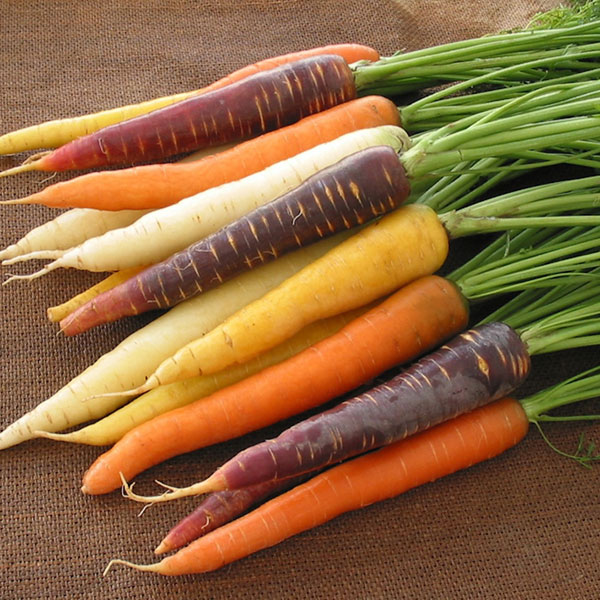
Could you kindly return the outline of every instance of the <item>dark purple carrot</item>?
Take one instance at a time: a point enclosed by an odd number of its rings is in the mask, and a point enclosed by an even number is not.
[[[363,224],[402,205],[408,196],[410,187],[405,171],[394,149],[388,146],[376,146],[359,151],[320,171],[294,189],[160,263],[144,270],[123,283],[97,296],[60,322],[61,330],[68,335],[79,333],[99,324],[155,309],[166,308],[213,288],[241,273],[271,261],[285,253],[317,241],[322,238]]]
[[[295,122],[305,117],[355,98],[356,90],[352,71],[342,57],[334,55],[320,55],[292,62],[252,76],[214,91],[198,95],[140,116],[104,128],[68,143],[34,161],[6,171],[2,175],[31,170],[61,171],[125,165],[154,161],[186,152],[244,140]]]
[[[291,427],[277,437],[246,449],[224,464],[206,480],[185,488],[172,488],[161,496],[145,497],[136,495],[125,485],[126,492],[132,499],[145,502],[159,502],[186,496],[228,489],[238,489],[268,481],[277,481],[313,471],[401,439],[507,395],[519,386],[529,374],[530,362],[528,350],[518,333],[504,323],[491,323],[463,333],[385,383]]]

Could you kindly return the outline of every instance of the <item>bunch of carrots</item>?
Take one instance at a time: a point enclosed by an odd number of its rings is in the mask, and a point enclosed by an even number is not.
[[[96,169],[4,205],[40,204],[67,210],[0,252],[4,265],[32,259],[51,260],[38,271],[9,279],[33,279],[61,267],[113,273],[99,284],[47,312],[65,335],[74,335],[121,318],[159,309],[158,318],[126,339],[49,398],[0,432],[0,450],[37,437],[111,447],[92,464],[82,479],[85,494],[104,494],[122,486],[131,499],[154,503],[209,492],[209,497],[159,544],[157,554],[187,546],[155,565],[135,567],[171,575],[212,570],[334,517],[496,455],[515,444],[554,408],[593,397],[598,371],[586,372],[520,402],[510,398],[530,373],[533,355],[600,343],[598,291],[600,177],[592,176],[503,192],[496,187],[524,172],[558,164],[597,169],[599,144],[598,20],[576,24],[573,12],[565,25],[498,35],[381,58],[373,48],[351,44],[323,47],[266,60],[234,73],[204,89],[66,121],[55,121],[0,136],[0,153],[56,147],[0,174]],[[245,434],[349,394],[343,402],[234,457],[204,481],[150,498],[133,493],[129,482],[136,474],[173,456]],[[436,274],[446,263],[451,240],[464,235],[504,232],[445,278]],[[491,298],[504,300],[504,306],[473,327],[468,307]],[[424,91],[417,101],[398,107],[390,98],[414,89]],[[574,456],[585,464],[597,458],[590,452]],[[67,434],[61,431],[91,421],[96,422]],[[373,380],[392,369],[393,374],[373,386]]]

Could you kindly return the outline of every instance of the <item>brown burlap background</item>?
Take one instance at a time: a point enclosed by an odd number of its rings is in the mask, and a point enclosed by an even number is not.
[[[195,500],[151,508],[138,518],[139,507],[114,493],[104,497],[85,497],[78,491],[82,473],[100,450],[36,440],[0,453],[0,597],[12,600],[47,598],[139,599],[160,598],[382,598],[592,599],[600,597],[598,475],[554,454],[533,430],[525,441],[502,457],[399,497],[338,519],[213,574],[170,578],[118,568],[102,579],[102,570],[112,556],[150,563],[153,548],[171,524],[195,505]],[[250,0],[200,0],[68,2],[4,0],[0,3],[0,130],[5,131],[53,118],[74,115],[201,86],[240,66],[270,55],[326,43],[352,41],[372,44],[384,54],[477,35],[525,23],[535,11],[558,4],[557,0],[340,0],[336,1]],[[62,301],[100,276],[60,271],[33,282],[16,282],[1,289],[1,426],[5,426],[52,393],[150,317],[104,327],[72,340],[61,337],[45,319],[45,307]],[[138,477],[138,490],[153,491],[153,478],[181,485],[209,472],[236,451],[282,429],[280,425],[235,441],[173,460]],[[597,360],[598,350],[535,359],[533,375],[522,392],[527,393]],[[45,208],[8,206],[0,210],[1,246],[7,245],[54,214]],[[30,174],[0,181],[0,197],[9,199],[40,188],[44,176]],[[574,449],[582,425],[554,425],[545,429],[559,447]],[[24,155],[0,159],[0,169],[18,164]],[[585,427],[592,438],[598,427]]]

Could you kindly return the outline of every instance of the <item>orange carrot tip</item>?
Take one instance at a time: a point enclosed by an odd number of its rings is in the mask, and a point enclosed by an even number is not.
[[[205,480],[183,488],[179,488],[165,484],[159,481],[154,481],[160,486],[168,490],[159,495],[151,496],[144,496],[136,494],[132,490],[134,484],[129,484],[122,473],[119,474],[122,482],[122,494],[133,501],[152,504],[174,500],[185,497],[200,495],[206,493],[223,490],[226,487],[224,478],[218,472]]]

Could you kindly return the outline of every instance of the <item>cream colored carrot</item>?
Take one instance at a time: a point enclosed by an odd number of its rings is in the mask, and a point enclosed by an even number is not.
[[[165,359],[186,343],[211,330],[229,316],[250,302],[258,298],[296,272],[322,255],[337,244],[344,235],[329,239],[307,248],[300,250],[233,280],[213,291],[176,307],[143,328],[135,332],[49,398],[27,413],[0,433],[0,450],[35,437],[34,431],[59,431],[78,424],[103,417],[125,403],[128,398],[120,393],[114,396],[82,401],[92,395],[108,392],[120,392],[142,384],[146,377]]]

